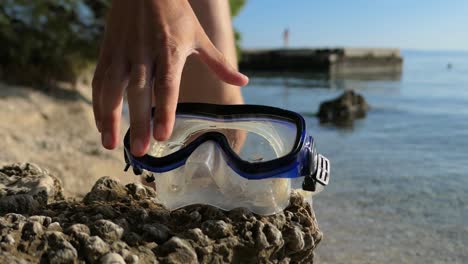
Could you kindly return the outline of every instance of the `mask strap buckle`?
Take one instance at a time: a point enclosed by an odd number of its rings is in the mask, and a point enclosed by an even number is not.
[[[312,137],[309,137],[306,144],[305,160],[304,161],[305,166],[303,169],[304,180],[302,186],[303,190],[313,192],[317,191],[317,182],[324,186],[328,185],[330,177],[330,163],[328,159],[322,155],[317,153],[315,149],[315,145]]]

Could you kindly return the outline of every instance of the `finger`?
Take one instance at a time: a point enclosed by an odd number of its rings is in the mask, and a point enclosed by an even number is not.
[[[248,77],[242,74],[229,63],[227,59],[213,44],[206,35],[201,42],[201,47],[197,50],[200,57],[219,78],[227,83],[238,86],[246,86],[249,80]]]
[[[153,124],[153,135],[156,140],[161,141],[167,140],[172,133],[175,120],[175,113],[177,106],[181,77],[186,58],[186,54],[182,54],[175,49],[159,56],[156,68],[155,80],[154,85],[154,90],[156,106],[155,116]]]
[[[106,73],[106,68],[108,65],[108,61],[105,55],[101,52],[94,74],[92,82],[92,96],[93,110],[96,126],[99,132],[101,132],[100,108],[100,104],[101,98],[100,98],[102,86]]]
[[[132,154],[136,156],[143,156],[147,151],[150,143],[151,127],[150,129],[151,115],[152,90],[150,82],[153,70],[151,65],[139,64],[137,65],[133,65],[131,71],[129,84],[127,88],[127,92],[129,108],[131,133],[130,132],[131,148]]]
[[[101,133],[102,143],[105,148],[110,149],[114,149],[118,144],[120,128],[120,122],[122,110],[123,96],[124,90],[128,82],[128,73],[126,64],[122,63],[117,64],[112,64],[107,71],[101,87],[100,98],[100,113]]]

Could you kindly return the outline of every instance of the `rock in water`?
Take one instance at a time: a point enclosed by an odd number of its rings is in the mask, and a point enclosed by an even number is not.
[[[154,191],[143,186],[133,184],[123,185],[109,177],[99,179],[83,201],[75,200],[67,200],[51,203],[60,188],[42,194],[44,201],[31,200],[37,203],[33,215],[25,216],[15,213],[0,213],[0,263],[180,263],[313,263],[314,249],[322,238],[311,206],[298,192],[291,195],[290,204],[283,212],[269,216],[259,216],[241,207],[227,212],[208,205],[192,205],[171,212],[156,202]],[[39,195],[29,189],[19,188],[10,183],[18,182],[19,175],[47,175],[37,166],[15,165],[2,168],[2,198]],[[21,189],[25,192],[13,191]],[[6,180],[17,179],[10,182]]]
[[[355,119],[364,118],[369,110],[369,106],[366,101],[362,95],[358,94],[352,90],[346,90],[342,95],[335,99],[328,101],[322,103],[319,108],[318,117],[322,123],[326,123],[330,122],[340,126],[345,126],[352,125]]]

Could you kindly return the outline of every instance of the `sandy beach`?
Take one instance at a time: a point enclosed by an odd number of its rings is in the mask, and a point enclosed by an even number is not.
[[[95,127],[92,110],[91,95],[91,89],[88,85],[80,84],[76,88],[66,87],[50,89],[46,92],[28,87],[13,86],[0,83],[0,136],[1,140],[0,165],[18,162],[31,162],[47,169],[62,181],[66,196],[82,196],[89,191],[97,179],[103,176],[111,176],[125,183],[135,181],[133,174],[124,172],[123,151],[121,145],[117,150],[109,151],[101,147],[100,136]],[[127,129],[128,125],[124,120],[122,126],[122,133]]]

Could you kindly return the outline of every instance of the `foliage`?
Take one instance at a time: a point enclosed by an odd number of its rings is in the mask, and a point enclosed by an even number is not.
[[[231,15],[233,17],[237,16],[244,6],[246,2],[246,0],[231,0],[229,1],[230,5]],[[235,42],[238,60],[242,59],[241,58],[241,34],[238,30],[234,29],[235,38]]]
[[[104,17],[111,0],[0,0],[0,79],[23,83],[42,83],[52,81],[69,81],[74,82],[79,74],[86,68],[94,64],[97,57],[98,46],[104,27]],[[230,0],[231,13],[233,16],[237,15],[247,0]],[[235,31],[236,45],[239,54],[240,33]]]
[[[230,0],[230,5],[231,15],[232,17],[236,17],[244,6],[246,2],[246,0]]]
[[[109,1],[105,0],[40,0],[36,1],[24,0],[1,0],[0,5],[0,42],[3,46],[0,50],[0,78],[6,80],[26,83],[45,82],[52,80],[74,81],[79,72],[95,60],[96,56],[98,43],[104,24],[104,15]]]

